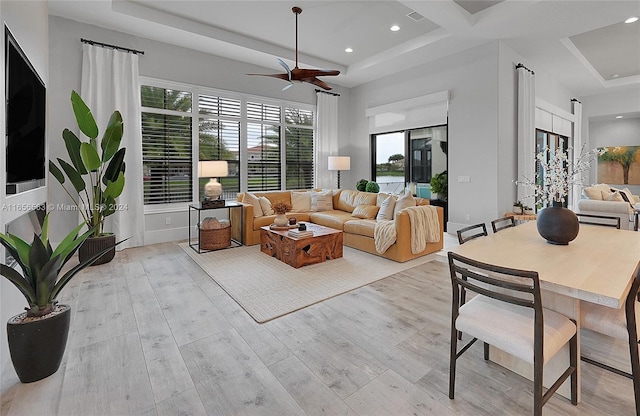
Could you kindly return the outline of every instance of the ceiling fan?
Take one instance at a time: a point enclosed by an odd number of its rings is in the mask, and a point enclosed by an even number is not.
[[[292,11],[296,16],[296,65],[292,70],[281,58],[276,58],[279,63],[287,72],[283,74],[246,74],[248,75],[267,76],[282,79],[290,83],[284,87],[283,90],[290,88],[294,82],[308,82],[326,90],[331,90],[332,88],[323,81],[317,78],[317,76],[336,76],[340,74],[340,71],[336,70],[306,69],[302,69],[298,67],[298,15],[302,13],[302,9],[298,7],[293,7]]]

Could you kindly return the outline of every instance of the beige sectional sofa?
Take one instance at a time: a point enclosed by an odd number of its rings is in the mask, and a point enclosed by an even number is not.
[[[304,221],[342,230],[344,245],[384,257],[399,262],[403,262],[441,250],[443,246],[443,234],[444,226],[443,211],[441,207],[436,207],[439,226],[439,241],[427,243],[425,249],[417,253],[412,253],[411,226],[409,215],[405,209],[397,212],[394,219],[397,234],[396,241],[383,253],[377,253],[374,237],[377,213],[384,201],[390,195],[348,190],[310,190],[306,191],[273,191],[248,194],[242,193],[238,194],[238,201],[244,204],[244,218],[237,218],[240,210],[232,210],[232,224],[243,224],[243,239],[245,245],[260,244],[260,227],[272,224],[275,216],[269,212],[269,203],[283,201],[293,206],[293,211],[285,214],[289,217],[295,217],[298,222]],[[415,205],[429,205],[429,200],[414,197]],[[307,192],[311,198],[311,203],[299,202],[307,200]],[[264,198],[261,203],[256,203],[256,198]],[[260,211],[266,207],[267,215]]]
[[[597,184],[583,189],[582,198],[578,201],[577,212],[585,214],[611,216],[619,217],[622,229],[634,230],[634,207],[640,210],[640,196],[631,194],[627,187],[621,190],[610,186],[606,184]]]

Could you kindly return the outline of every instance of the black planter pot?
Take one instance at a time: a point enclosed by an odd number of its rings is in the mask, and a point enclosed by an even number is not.
[[[26,312],[12,317],[7,323],[8,344],[12,361],[17,374],[21,382],[26,383],[34,382],[50,376],[58,370],[66,347],[70,324],[71,309],[69,305],[57,305],[63,311],[52,314],[44,318],[28,322],[21,322]]]
[[[551,244],[566,245],[577,237],[579,230],[579,223],[577,217],[574,212],[561,206],[561,203],[553,202],[553,206],[547,207],[541,210],[537,217],[537,227],[539,234]]]
[[[87,238],[78,250],[79,261],[82,262],[97,253],[111,246],[114,246],[116,242],[115,234],[109,234],[104,236]],[[115,256],[115,247],[114,247],[103,255],[98,258],[92,265],[97,265],[104,264],[112,261]]]

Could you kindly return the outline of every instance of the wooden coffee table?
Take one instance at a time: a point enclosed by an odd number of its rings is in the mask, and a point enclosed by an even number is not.
[[[288,235],[288,229],[281,230],[273,229],[268,226],[263,226],[260,231],[261,251],[295,268],[299,268],[306,265],[319,263],[329,259],[341,258],[343,255],[343,231],[310,223],[305,223],[308,230],[313,231],[313,236],[299,237],[295,237]]]

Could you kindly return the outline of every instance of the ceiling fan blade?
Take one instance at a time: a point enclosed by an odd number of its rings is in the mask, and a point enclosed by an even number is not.
[[[330,90],[333,88],[331,87],[323,81],[320,80],[316,78],[312,78],[310,79],[305,79],[305,82],[307,82],[315,85],[326,90]]]
[[[293,70],[294,79],[298,78],[299,79],[311,78],[319,76],[336,76],[340,74],[340,71],[336,70],[309,69],[302,69],[298,68]]]
[[[277,60],[280,64],[286,71],[288,74],[288,78],[290,82],[291,80],[291,70],[287,64],[281,59],[280,58],[276,58]]]
[[[272,77],[282,79],[287,81],[291,81],[289,79],[289,75],[287,74],[247,74],[245,75],[256,76],[261,76]]]

